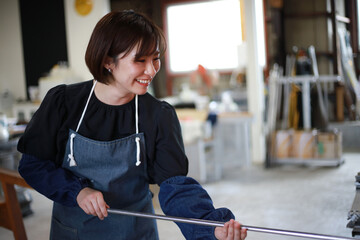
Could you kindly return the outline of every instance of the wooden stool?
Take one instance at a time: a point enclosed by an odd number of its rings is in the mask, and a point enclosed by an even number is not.
[[[26,240],[27,238],[20,207],[15,190],[14,185],[16,185],[24,187],[31,188],[20,175],[17,171],[10,170],[2,168],[0,168],[0,180],[4,193],[5,201],[0,201],[0,226],[4,227],[12,231],[16,240]]]

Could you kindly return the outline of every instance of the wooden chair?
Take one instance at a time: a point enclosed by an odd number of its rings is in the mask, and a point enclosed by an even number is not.
[[[20,207],[15,190],[14,185],[17,185],[23,187],[31,188],[20,175],[17,171],[10,170],[2,168],[0,168],[0,181],[2,185],[3,190],[5,199],[2,202],[0,199],[0,226],[8,229],[12,231],[16,240],[26,240],[27,238]]]

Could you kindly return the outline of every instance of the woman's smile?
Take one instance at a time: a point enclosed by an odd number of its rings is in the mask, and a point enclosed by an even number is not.
[[[140,84],[144,86],[149,86],[152,80],[153,79],[136,79],[136,81]]]

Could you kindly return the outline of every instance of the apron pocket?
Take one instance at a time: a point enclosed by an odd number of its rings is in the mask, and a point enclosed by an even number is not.
[[[52,240],[65,240],[63,239],[70,240],[78,240],[77,231],[77,229],[66,226],[53,217],[52,220],[50,238]]]

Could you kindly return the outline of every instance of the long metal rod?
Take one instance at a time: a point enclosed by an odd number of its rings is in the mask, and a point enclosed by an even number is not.
[[[200,219],[188,218],[168,216],[156,214],[145,213],[129,211],[113,209],[108,209],[108,213],[126,215],[139,217],[156,219],[163,220],[178,222],[183,223],[202,225],[214,227],[223,227],[224,223],[222,222],[212,221]],[[241,225],[241,227],[246,229],[249,231],[259,232],[273,234],[307,238],[329,240],[355,240],[355,238],[327,235],[312,233],[293,231],[277,229],[269,228],[258,227],[245,225]]]

